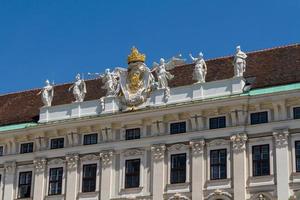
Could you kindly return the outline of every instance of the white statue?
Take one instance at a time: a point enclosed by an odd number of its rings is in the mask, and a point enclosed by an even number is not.
[[[236,47],[236,52],[233,63],[234,69],[234,76],[237,77],[243,77],[243,74],[246,70],[246,61],[247,55],[243,52],[241,51],[241,47],[239,46]]]
[[[104,87],[103,85],[102,88],[107,90],[106,96],[116,96],[116,95],[118,92],[118,79],[117,81],[118,75],[114,72],[110,72],[110,69],[106,69],[105,72],[105,74],[99,76],[102,78],[102,83],[104,83]]]
[[[70,86],[69,90],[70,92],[72,88],[73,89],[73,93],[75,98],[75,102],[83,102],[86,94],[87,93],[86,86],[84,79],[81,79],[80,74],[77,74],[76,77],[76,79],[73,85]]]
[[[51,85],[49,81],[50,80],[46,80],[45,82],[46,86],[44,86],[42,90],[36,95],[38,95],[42,94],[41,96],[43,104],[45,105],[43,106],[51,106],[54,94],[54,88],[53,86],[54,84]]]
[[[203,58],[203,54],[201,51],[198,58],[195,58],[191,55],[193,54],[189,54],[191,58],[195,64],[195,66],[193,74],[193,80],[196,80],[198,84],[199,83],[203,83],[205,82],[205,78],[207,73],[207,66]]]

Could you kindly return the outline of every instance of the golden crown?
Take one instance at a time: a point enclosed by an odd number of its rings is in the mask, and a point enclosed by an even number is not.
[[[128,55],[127,62],[128,60],[128,64],[134,62],[145,62],[146,57],[145,54],[140,54],[137,48],[133,47],[131,49],[131,53],[132,54]]]

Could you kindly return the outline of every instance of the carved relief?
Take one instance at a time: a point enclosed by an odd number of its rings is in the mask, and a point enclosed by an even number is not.
[[[5,163],[4,164],[4,168],[7,174],[8,173],[14,173],[16,166],[16,162],[14,161],[10,161]]]
[[[181,193],[177,193],[172,196],[173,197],[168,198],[168,200],[191,200],[189,198],[184,195],[180,194]]]
[[[205,142],[204,139],[200,139],[202,140],[195,140],[190,142],[190,146],[192,150],[192,154],[195,155],[199,155],[203,153],[204,151]]]
[[[68,169],[74,169],[76,168],[78,164],[79,156],[77,153],[72,153],[74,154],[67,154],[66,156],[66,160]]]
[[[93,154],[90,154],[86,155],[80,158],[80,160],[85,161],[94,160],[98,160],[99,158],[99,157]]]
[[[289,131],[287,130],[277,130],[279,131],[274,131],[273,134],[275,142],[276,147],[279,148],[286,147],[288,145],[288,141]]]
[[[242,151],[246,149],[246,142],[248,138],[246,134],[244,133],[240,133],[238,134],[232,135],[231,138],[230,138],[233,145],[233,150],[236,152]]]
[[[38,172],[44,172],[46,167],[47,161],[45,158],[38,158],[33,161],[34,167],[37,173]]]
[[[208,147],[213,146],[228,145],[229,143],[229,141],[222,139],[215,139],[217,140],[213,140],[208,143],[207,142],[207,146],[210,146]]]
[[[166,149],[166,146],[163,144],[158,144],[151,146],[151,151],[153,160],[158,160],[164,158],[164,154]]]
[[[60,158],[54,158],[56,159],[52,159],[48,161],[48,165],[62,165],[66,162],[62,159]]]
[[[126,150],[124,153],[125,158],[126,157],[131,156],[143,155],[144,153],[144,151],[140,149],[128,149],[130,150]]]
[[[232,195],[229,193],[225,191],[218,189],[216,189],[213,193],[209,194],[205,199],[212,200],[216,200],[220,198],[221,200],[221,198],[225,200],[229,200],[232,199]]]
[[[174,151],[187,150],[188,149],[188,145],[182,144],[175,144],[169,147],[168,148],[169,151]]]
[[[114,152],[113,150],[108,150],[100,152],[100,154],[99,154],[102,161],[102,165],[106,166],[112,163],[112,160]]]

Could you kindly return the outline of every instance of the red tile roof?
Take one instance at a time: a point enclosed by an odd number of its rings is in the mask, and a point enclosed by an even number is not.
[[[245,77],[256,77],[256,80],[252,88],[260,88],[286,84],[300,82],[300,44],[291,45],[247,53],[247,67]],[[4,95],[0,96],[0,126],[10,124],[29,122],[37,122],[39,117],[39,108],[43,105],[40,96],[38,95],[39,89],[32,90]],[[207,60],[208,71],[206,81],[211,81],[231,78],[233,75],[233,65],[232,67],[233,56]],[[170,72],[176,76],[170,83],[170,87],[174,87],[191,84],[195,81],[192,80],[193,64],[189,64],[177,67]],[[70,84],[64,84],[55,86],[55,94],[53,102],[53,105],[67,104],[73,101],[73,94],[67,91]],[[105,91],[101,88],[101,79],[86,80],[88,94],[87,92],[85,100],[89,100],[98,99],[105,95]]]

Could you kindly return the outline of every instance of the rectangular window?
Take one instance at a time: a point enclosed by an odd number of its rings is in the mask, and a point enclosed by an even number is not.
[[[29,142],[31,143],[25,143],[21,144],[20,152],[21,154],[25,153],[29,153],[33,152],[33,142]]]
[[[295,141],[295,155],[296,159],[295,157],[296,163],[296,172],[300,172],[300,141]]]
[[[51,143],[50,148],[53,149],[64,148],[64,138],[54,138],[56,139],[51,139]]]
[[[226,117],[224,116],[220,117],[210,118],[209,121],[209,128],[212,129],[225,128],[226,126]]]
[[[225,149],[221,149],[217,150],[211,150],[210,153],[210,179],[213,180],[222,179],[226,179],[227,177],[227,150]]]
[[[31,188],[32,176],[32,172],[30,171],[26,172],[20,172],[19,175],[18,192],[18,198],[30,198],[31,196]]]
[[[171,155],[171,166],[170,183],[172,184],[181,183],[185,183],[186,181],[186,154],[184,153],[182,154],[177,154]]]
[[[48,194],[51,195],[60,195],[62,192],[62,186],[63,172],[63,168],[61,167],[59,168],[52,168],[50,169],[49,178],[49,189]]]
[[[253,146],[252,148],[253,172],[253,176],[261,176],[270,175],[270,168],[269,149],[269,144],[265,144],[267,145],[261,145]]]
[[[300,107],[294,107],[293,110],[293,115],[294,119],[300,119]]]
[[[171,123],[170,126],[170,134],[174,134],[185,133],[186,131],[186,122],[184,121],[185,122],[181,122]]]
[[[125,165],[125,188],[134,188],[139,187],[140,183],[140,159],[134,159],[130,160],[126,160]]]
[[[251,124],[253,125],[255,124],[268,123],[268,112],[267,111],[261,112],[251,113],[250,119],[251,117]]]
[[[97,168],[97,164],[91,164],[87,165],[83,165],[83,170],[82,187],[82,192],[94,192],[96,189],[96,178]]]
[[[132,129],[126,129],[126,137],[125,135],[126,140],[129,140],[140,139],[140,128],[136,128]]]
[[[84,135],[84,143],[83,141],[84,145],[88,145],[97,144],[98,140],[98,134],[96,133],[94,134],[90,134]]]
[[[2,146],[0,146],[0,156],[3,156],[4,152],[4,147]]]

